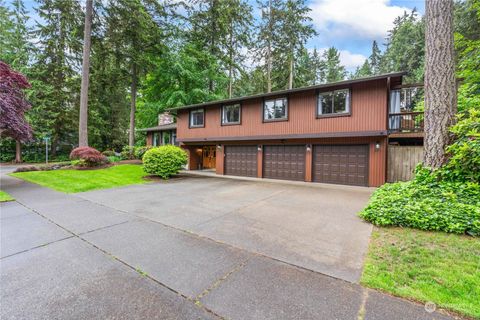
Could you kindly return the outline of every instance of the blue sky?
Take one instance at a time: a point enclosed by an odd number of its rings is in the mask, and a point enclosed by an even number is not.
[[[394,18],[402,14],[405,10],[410,11],[415,7],[423,16],[425,0],[306,0],[311,10],[312,23],[319,34],[307,42],[308,49],[316,48],[320,50],[333,46],[340,50],[342,62],[350,72],[357,66],[362,64],[366,57],[370,56],[372,40],[377,40],[381,48],[388,30],[391,28]],[[255,0],[248,0],[254,8],[254,16],[259,17],[259,12]],[[26,7],[31,10],[36,1],[30,0],[25,0]]]
[[[415,7],[422,16],[424,12],[424,0],[308,0],[308,6],[312,9],[311,14],[313,25],[319,34],[308,42],[307,47],[322,49],[333,46],[340,50],[342,63],[350,70],[361,63],[371,54],[371,45],[373,40],[377,40],[381,49],[388,30],[391,28],[394,18],[402,14],[405,10],[410,11]]]

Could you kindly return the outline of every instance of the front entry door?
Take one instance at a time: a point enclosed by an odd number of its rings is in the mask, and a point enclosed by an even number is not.
[[[203,162],[203,168],[206,169],[215,168],[216,166],[216,147],[214,146],[205,146],[204,145],[202,154]]]

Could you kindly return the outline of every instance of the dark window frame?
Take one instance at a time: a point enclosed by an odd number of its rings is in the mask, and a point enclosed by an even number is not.
[[[262,102],[262,122],[264,123],[277,122],[288,121],[289,119],[289,97],[287,94],[286,96],[282,96],[274,98],[266,99],[264,98]],[[281,99],[286,101],[285,109],[285,117],[283,118],[266,119],[265,116],[265,110],[266,102],[271,101],[281,100]]]
[[[241,125],[242,121],[242,104],[241,102],[237,102],[239,103],[225,104],[220,106],[220,118],[221,126],[228,126],[237,125]],[[228,106],[232,106],[235,105],[239,105],[239,121],[237,122],[224,123],[224,116],[223,118],[224,112],[224,107]]]
[[[317,119],[324,118],[340,117],[351,116],[352,114],[352,91],[350,87],[346,88],[341,88],[330,90],[323,91],[317,90],[316,96],[316,100],[315,113]],[[319,104],[320,96],[323,94],[330,93],[333,95],[332,106],[332,111],[334,107],[334,93],[337,91],[346,91],[344,90],[348,90],[348,103],[346,106],[347,111],[345,112],[339,113],[335,113],[333,112],[324,114],[320,112],[320,108]]]
[[[189,110],[189,121],[188,119],[189,124],[189,128],[193,129],[196,128],[204,128],[205,126],[205,119],[206,121],[205,112],[205,108],[197,108],[199,109],[195,109]],[[203,124],[201,125],[192,125],[192,112],[196,112],[194,111],[202,111],[203,115]]]

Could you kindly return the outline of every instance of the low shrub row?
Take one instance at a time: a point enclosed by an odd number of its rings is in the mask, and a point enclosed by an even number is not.
[[[136,146],[132,147],[128,146],[125,146],[122,150],[120,154],[121,158],[124,160],[141,160],[146,151],[152,148],[153,147],[147,146]]]
[[[419,166],[416,171],[416,177],[411,181],[386,184],[375,191],[365,209],[359,213],[362,218],[380,226],[394,226],[409,227],[424,230],[431,230],[480,236],[480,184],[473,182],[452,182],[441,179],[442,170],[433,171]]]

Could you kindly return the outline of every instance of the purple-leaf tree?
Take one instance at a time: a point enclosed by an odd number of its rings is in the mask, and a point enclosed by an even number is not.
[[[29,88],[30,84],[24,75],[11,69],[10,66],[0,60],[0,113],[1,117],[0,126],[0,135],[10,137],[16,140],[24,142],[30,140],[32,137],[32,129],[25,118],[25,112],[32,107],[25,97],[24,89]]]

